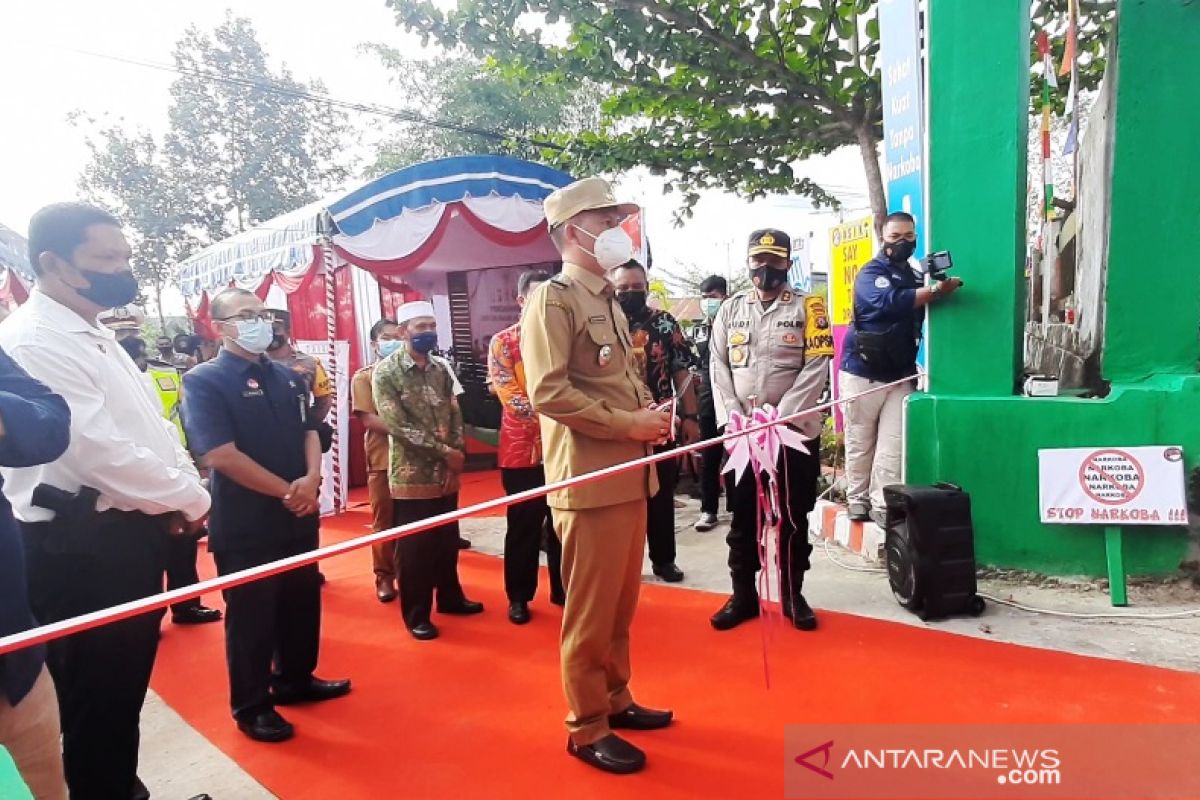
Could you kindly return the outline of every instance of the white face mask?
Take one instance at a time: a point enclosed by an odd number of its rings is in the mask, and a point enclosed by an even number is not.
[[[622,227],[618,226],[604,231],[597,236],[573,224],[576,230],[594,239],[594,249],[590,252],[603,270],[607,271],[623,265],[632,259],[634,255],[634,244],[628,232]]]
[[[274,336],[272,324],[264,320],[256,320],[250,321],[238,320],[234,323],[239,335],[234,340],[238,345],[248,352],[258,355],[266,352]]]

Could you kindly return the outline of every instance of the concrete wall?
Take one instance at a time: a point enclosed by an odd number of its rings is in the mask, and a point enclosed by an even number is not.
[[[1112,164],[1114,137],[1113,99],[1115,92],[1115,63],[1110,61],[1096,101],[1091,110],[1080,152],[1079,220],[1076,236],[1076,290],[1078,338],[1077,354],[1086,360],[1099,351],[1104,338],[1105,294],[1108,262]]]

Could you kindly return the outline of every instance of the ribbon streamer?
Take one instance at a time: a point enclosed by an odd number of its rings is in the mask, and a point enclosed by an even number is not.
[[[764,675],[769,688],[770,683],[767,656],[767,643],[774,614],[769,602],[772,578],[780,573],[781,528],[785,506],[781,501],[778,466],[784,447],[809,455],[809,450],[802,436],[786,424],[775,406],[767,404],[754,409],[748,417],[736,411],[730,413],[725,444],[728,456],[725,472],[734,472],[735,483],[740,481],[747,468],[752,470],[756,486],[756,546],[761,568],[757,580],[760,617],[768,623],[763,626]],[[784,590],[790,592],[792,576],[789,571],[789,586],[775,586],[782,602]]]
[[[471,506],[322,547],[310,551],[193,584],[5,636],[0,637],[0,655],[158,609],[212,592],[225,590],[376,544],[394,540],[487,511],[545,496],[551,492],[603,479],[621,472],[646,466],[756,433],[763,428],[756,423],[738,433],[729,433],[605,468],[511,495],[503,496]],[[779,426],[908,382],[913,378],[902,378],[855,394],[802,410],[764,425]]]

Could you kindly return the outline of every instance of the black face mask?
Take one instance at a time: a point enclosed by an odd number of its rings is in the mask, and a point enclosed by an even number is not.
[[[617,293],[617,301],[627,316],[633,316],[638,314],[645,309],[647,301],[647,291],[625,291]]]
[[[132,271],[128,270],[114,273],[107,273],[84,269],[71,264],[89,283],[88,288],[75,290],[80,296],[103,308],[113,308],[130,304],[137,298],[138,282]]]
[[[763,291],[773,291],[783,284],[787,275],[787,269],[781,270],[765,266],[760,266],[750,270],[752,281],[755,287]]]
[[[886,257],[893,263],[903,263],[909,261],[915,250],[915,242],[906,240],[902,240],[892,243],[884,242],[883,251]]]

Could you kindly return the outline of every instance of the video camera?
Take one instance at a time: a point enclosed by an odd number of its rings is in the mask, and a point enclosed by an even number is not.
[[[943,281],[948,277],[948,273],[954,266],[950,251],[939,251],[926,255],[921,261],[926,273],[934,280]]]

